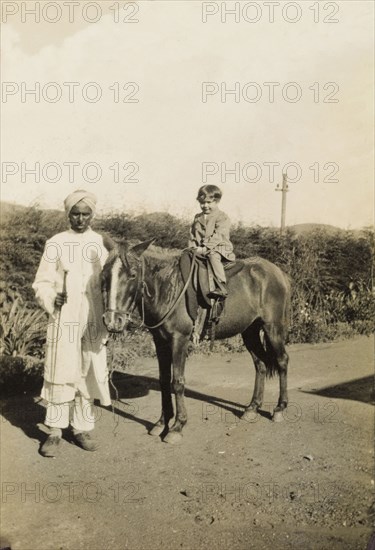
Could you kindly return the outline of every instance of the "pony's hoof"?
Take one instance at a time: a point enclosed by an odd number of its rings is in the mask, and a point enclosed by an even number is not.
[[[182,436],[180,433],[176,432],[169,432],[165,437],[163,440],[164,442],[169,444],[176,445],[181,444],[182,440]]]
[[[160,436],[161,434],[164,430],[165,429],[163,425],[154,425],[154,427],[147,433],[152,436]]]
[[[277,422],[276,423],[284,421],[283,420],[283,413],[280,409],[279,411],[274,411],[273,417],[272,418],[273,422]]]
[[[246,409],[240,418],[242,422],[243,421],[249,423],[254,423],[258,420],[259,416],[257,408],[253,407]]]

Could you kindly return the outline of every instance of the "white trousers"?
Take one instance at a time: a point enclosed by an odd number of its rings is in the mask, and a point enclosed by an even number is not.
[[[63,429],[69,427],[69,422],[76,432],[90,431],[94,429],[95,421],[95,408],[92,400],[87,399],[80,394],[77,394],[74,401],[57,404],[48,403],[47,408],[45,424],[49,427]]]

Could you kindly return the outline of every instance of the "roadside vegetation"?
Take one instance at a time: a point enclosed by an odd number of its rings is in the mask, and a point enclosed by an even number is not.
[[[274,262],[290,276],[292,287],[292,305],[289,343],[317,343],[362,334],[371,335],[375,326],[375,315],[373,283],[374,248],[374,233],[371,227],[354,231],[337,229],[316,228],[300,233],[290,228],[281,236],[278,229],[237,225],[232,228],[231,236],[238,259],[256,255]],[[0,386],[7,371],[18,367],[23,358],[29,372],[35,375],[35,365],[42,362],[47,316],[37,307],[31,287],[47,238],[67,227],[63,212],[44,211],[36,207],[8,210],[2,220],[0,231],[2,258],[0,273]],[[186,247],[189,223],[165,212],[139,215],[113,213],[95,220],[94,228],[120,242],[124,240],[140,241],[156,237],[156,244],[162,248],[178,250]],[[111,340],[109,346],[115,367],[119,370],[130,370],[138,357],[153,356],[155,352],[150,334],[134,325],[134,330],[125,336]],[[223,342],[215,342],[214,350],[225,353],[243,350],[241,338],[237,337]],[[208,352],[209,344],[204,342],[195,352]]]

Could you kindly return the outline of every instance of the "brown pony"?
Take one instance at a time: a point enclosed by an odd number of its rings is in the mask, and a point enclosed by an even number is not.
[[[187,423],[187,414],[184,401],[185,379],[184,375],[188,344],[193,330],[193,322],[187,311],[186,300],[183,294],[184,284],[179,267],[179,256],[147,250],[152,240],[132,247],[121,245],[117,251],[113,251],[104,266],[102,283],[104,303],[104,322],[109,332],[122,332],[127,326],[136,307],[145,325],[150,329],[154,340],[159,366],[159,375],[162,403],[161,417],[151,431],[152,435],[165,435],[164,442],[175,443],[181,439],[183,426]],[[265,376],[279,375],[279,399],[273,415],[274,422],[282,419],[282,411],[287,407],[287,379],[288,357],[284,346],[288,323],[290,296],[290,286],[286,274],[270,261],[257,257],[242,260],[244,268],[227,281],[229,294],[225,302],[224,311],[216,328],[216,338],[223,339],[241,333],[245,345],[253,359],[256,371],[255,386],[250,404],[245,408],[244,415],[253,415],[262,404]],[[171,384],[175,393],[176,405],[176,414],[174,424],[169,428],[169,421],[174,417],[171,392]],[[261,331],[264,336],[261,340]]]

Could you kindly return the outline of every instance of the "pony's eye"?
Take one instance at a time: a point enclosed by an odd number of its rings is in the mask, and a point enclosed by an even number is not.
[[[135,279],[137,274],[135,271],[131,271],[129,277],[129,279]]]

